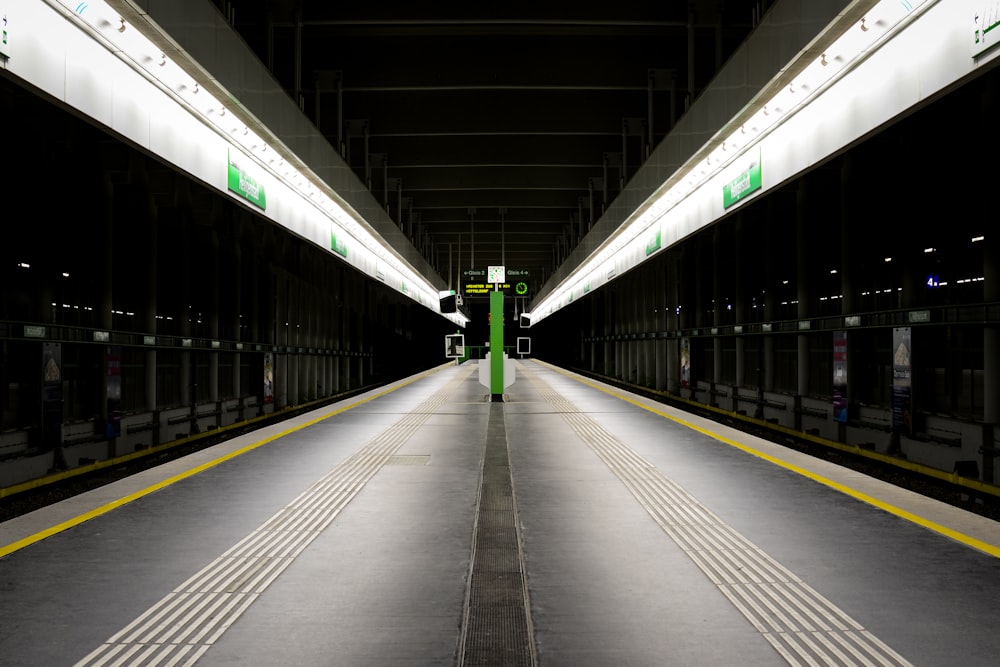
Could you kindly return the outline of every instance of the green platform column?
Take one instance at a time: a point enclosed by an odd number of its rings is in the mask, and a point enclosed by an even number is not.
[[[492,402],[502,402],[504,387],[504,331],[503,314],[504,296],[503,292],[496,290],[490,293],[490,375]]]

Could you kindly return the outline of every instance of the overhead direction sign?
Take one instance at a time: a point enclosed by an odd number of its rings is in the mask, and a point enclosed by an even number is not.
[[[487,295],[491,292],[497,290],[507,292],[512,289],[512,285],[505,283],[492,284],[483,282],[477,283],[466,283],[464,289],[466,296],[476,296]]]
[[[512,296],[526,296],[531,292],[530,277],[530,271],[521,269],[507,269],[503,267],[490,267],[490,270],[474,269],[467,269],[462,272],[463,283],[462,292],[466,297],[486,296],[493,291],[500,291]],[[489,271],[494,269],[503,270],[503,280],[496,282],[490,279],[500,277],[499,271]]]

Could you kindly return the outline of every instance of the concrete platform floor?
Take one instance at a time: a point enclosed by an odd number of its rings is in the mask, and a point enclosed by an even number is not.
[[[995,522],[530,359],[517,362],[517,378],[500,404],[491,402],[472,365],[446,365],[394,385],[245,436],[0,525],[0,665],[192,664],[207,665],[430,665],[485,664],[590,665],[995,665],[1000,654],[1000,634],[993,629],[1000,589],[1000,529]],[[527,645],[511,652],[506,631],[516,620],[529,629]],[[489,600],[477,602],[474,582],[493,584]],[[495,640],[493,657],[477,649]]]

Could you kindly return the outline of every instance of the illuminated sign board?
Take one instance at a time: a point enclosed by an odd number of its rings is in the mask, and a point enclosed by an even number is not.
[[[331,230],[331,250],[340,255],[346,258],[348,255],[347,245],[343,238],[338,238],[335,232]]]
[[[462,292],[466,297],[485,296],[497,289],[505,294],[517,296],[526,296],[530,290],[530,272],[526,270],[510,269],[503,270],[505,281],[493,283],[489,279],[501,277],[496,269],[501,269],[505,267],[489,267],[494,270],[492,273],[482,269],[470,269],[462,272],[463,282]]]
[[[266,210],[266,198],[264,186],[249,174],[241,164],[243,156],[238,160],[230,150],[228,160],[228,189],[261,209]]]
[[[762,177],[760,153],[759,148],[755,154],[749,153],[741,159],[750,161],[744,163],[739,167],[740,171],[723,186],[723,207],[727,209],[754,192],[762,188]]]
[[[518,296],[524,296],[528,294],[529,290],[529,284],[525,281],[519,281],[517,282],[510,282],[493,284],[481,282],[473,283],[466,283],[463,288],[463,291],[466,296],[484,296],[497,289],[506,294],[512,294]]]
[[[479,283],[466,283],[464,287],[465,294],[470,296],[481,295],[487,295],[498,287],[501,292],[510,293],[514,287],[509,283],[500,283],[494,284],[481,282]]]
[[[661,232],[658,228],[654,234],[647,241],[645,251],[646,257],[654,253],[662,247],[662,236]]]

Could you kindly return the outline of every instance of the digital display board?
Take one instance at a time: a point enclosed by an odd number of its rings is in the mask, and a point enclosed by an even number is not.
[[[499,276],[495,272],[490,276],[486,270],[464,270],[462,276],[463,281],[462,292],[466,297],[481,297],[486,296],[497,288],[506,295],[513,296],[528,296],[531,291],[530,274],[528,270],[508,269],[504,272],[506,280],[494,284],[490,282],[489,278]]]
[[[508,283],[499,283],[495,285],[490,283],[481,282],[479,283],[466,283],[463,291],[468,296],[480,296],[487,295],[496,289],[503,292],[508,293],[512,291],[512,286]]]

